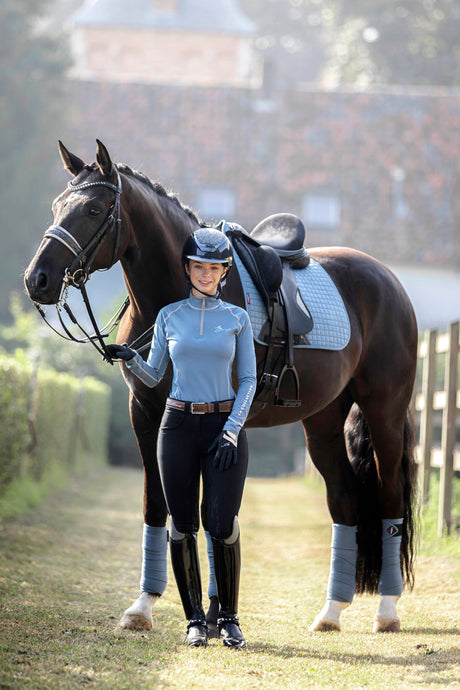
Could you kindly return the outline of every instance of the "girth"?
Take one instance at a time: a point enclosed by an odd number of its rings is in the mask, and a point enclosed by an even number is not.
[[[271,396],[275,395],[275,405],[289,407],[299,406],[301,402],[299,398],[299,381],[294,361],[294,345],[307,342],[306,335],[313,329],[313,320],[308,309],[301,298],[294,275],[295,269],[307,267],[309,260],[309,255],[303,244],[305,237],[305,229],[300,219],[290,214],[276,214],[259,223],[250,235],[240,226],[231,223],[228,233],[235,250],[251,277],[265,304],[268,318],[258,337],[267,344],[267,350],[254,401],[262,408],[268,403]],[[293,380],[295,392],[294,398],[281,398],[281,385],[288,373]],[[281,365],[279,348],[283,348],[284,355]]]

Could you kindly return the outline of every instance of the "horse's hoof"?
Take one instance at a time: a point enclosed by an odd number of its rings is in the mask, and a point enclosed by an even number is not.
[[[395,595],[382,595],[380,601],[379,607],[374,617],[373,633],[384,632],[400,632],[401,628],[400,619],[397,613],[397,603],[400,597]]]
[[[373,633],[386,633],[388,632],[399,633],[401,629],[401,624],[399,618],[391,618],[393,619],[385,618],[374,618]]]
[[[147,631],[151,629],[153,624],[152,609],[154,602],[158,599],[158,595],[151,595],[147,593],[142,593],[135,603],[124,612],[117,626],[118,629],[123,630],[128,630]]]
[[[139,614],[129,614],[125,612],[119,622],[117,627],[122,630],[128,630],[147,631],[151,629],[153,624],[153,619],[151,616],[150,619],[143,615]]]
[[[340,632],[340,625],[332,621],[322,620],[318,620],[314,619],[316,620],[310,625],[309,630],[311,632]]]
[[[341,631],[339,619],[341,612],[350,605],[350,602],[344,602],[328,599],[320,613],[315,618],[309,629],[310,632],[332,632],[330,631],[339,632]]]

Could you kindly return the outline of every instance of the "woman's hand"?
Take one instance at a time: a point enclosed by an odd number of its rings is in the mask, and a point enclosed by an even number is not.
[[[135,356],[136,352],[130,348],[125,345],[109,344],[105,346],[107,352],[111,358],[116,359],[120,359],[126,361],[131,359]]]
[[[232,464],[236,464],[238,459],[237,450],[237,443],[238,439],[237,435],[232,432],[224,430],[218,436],[208,450],[209,453],[216,449],[213,461],[214,467],[218,467],[220,471],[227,470]]]

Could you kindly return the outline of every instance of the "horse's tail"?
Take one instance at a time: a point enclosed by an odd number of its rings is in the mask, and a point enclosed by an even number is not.
[[[356,577],[356,593],[361,594],[367,592],[371,594],[377,593],[381,564],[382,541],[378,494],[378,477],[368,425],[359,407],[354,405],[347,420],[346,431],[350,460],[358,480],[358,551]],[[416,466],[414,450],[414,429],[412,421],[408,412],[404,427],[404,445],[401,466],[403,477],[404,518],[401,548],[401,565],[404,582],[411,590],[414,584],[414,566],[416,539],[416,512],[415,508],[416,492]]]

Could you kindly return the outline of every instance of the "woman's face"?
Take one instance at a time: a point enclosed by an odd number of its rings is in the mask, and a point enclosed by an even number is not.
[[[224,264],[216,263],[201,262],[193,260],[189,260],[186,270],[190,278],[192,285],[192,294],[197,297],[202,297],[201,292],[211,296],[215,295],[220,281],[228,269],[222,265]],[[200,290],[198,293],[194,286]]]

